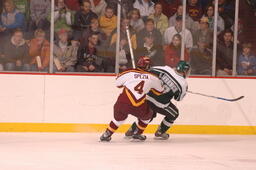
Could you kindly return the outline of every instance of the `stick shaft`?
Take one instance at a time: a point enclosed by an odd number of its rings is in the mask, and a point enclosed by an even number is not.
[[[203,96],[217,99],[221,100],[230,101],[231,102],[239,100],[243,98],[245,97],[243,96],[241,96],[237,98],[229,99],[221,97],[209,95],[196,92],[188,91],[187,92],[189,93]]]
[[[133,51],[132,46],[130,35],[129,26],[127,26],[126,29],[127,37],[129,46],[130,52],[132,63],[133,68],[135,68],[135,64],[134,55]]]

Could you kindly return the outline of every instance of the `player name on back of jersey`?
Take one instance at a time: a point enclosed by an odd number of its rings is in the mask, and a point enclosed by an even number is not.
[[[149,76],[145,74],[134,74],[134,78],[137,79],[149,79]]]

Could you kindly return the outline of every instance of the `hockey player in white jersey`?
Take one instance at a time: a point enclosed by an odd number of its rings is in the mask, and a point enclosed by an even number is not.
[[[153,111],[149,108],[148,101],[146,101],[146,95],[150,90],[156,96],[161,94],[164,89],[162,84],[159,78],[155,75],[147,71],[150,67],[151,63],[150,58],[145,56],[141,56],[138,61],[136,69],[132,69],[121,73],[117,76],[116,81],[116,87],[123,88],[123,92],[119,96],[114,106],[114,119],[110,122],[108,127],[105,131],[100,138],[101,141],[110,141],[112,135],[118,128],[127,118],[129,114],[130,114],[138,118],[138,122],[136,125],[137,129],[131,136],[135,139],[141,140],[142,141],[146,139],[146,136],[142,135],[143,132],[153,115]]]
[[[168,66],[164,66],[152,67],[150,71],[158,76],[162,82],[165,90],[163,94],[157,96],[150,92],[147,95],[146,100],[148,100],[149,105],[154,112],[151,122],[156,115],[156,113],[159,113],[165,116],[155,133],[155,137],[161,139],[165,139],[165,140],[169,138],[169,134],[166,133],[167,131],[171,126],[177,118],[179,116],[179,112],[178,108],[170,101],[174,98],[177,101],[181,101],[184,97],[186,94],[188,87],[187,80],[186,82],[186,77],[188,76],[190,69],[190,65],[184,61],[180,61],[177,66],[176,69],[173,69]],[[124,134],[128,137],[132,135],[134,131],[136,131],[137,128],[135,123],[133,123],[129,130]]]

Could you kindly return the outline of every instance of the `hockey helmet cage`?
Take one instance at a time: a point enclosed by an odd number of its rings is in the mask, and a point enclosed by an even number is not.
[[[137,67],[141,69],[148,70],[150,68],[151,64],[151,59],[147,56],[140,56],[138,59],[137,63]]]

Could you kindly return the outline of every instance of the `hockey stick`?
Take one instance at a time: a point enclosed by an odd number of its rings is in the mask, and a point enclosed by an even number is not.
[[[129,47],[131,57],[132,63],[133,68],[137,67],[135,65],[134,53],[133,52],[131,40],[129,28],[129,26],[126,26],[126,30],[127,36]]]
[[[186,91],[189,93],[203,96],[208,97],[209,97],[221,100],[232,102],[240,100],[241,99],[245,97],[243,96],[241,96],[237,98],[229,99],[215,96],[209,95],[204,94],[190,91]]]

